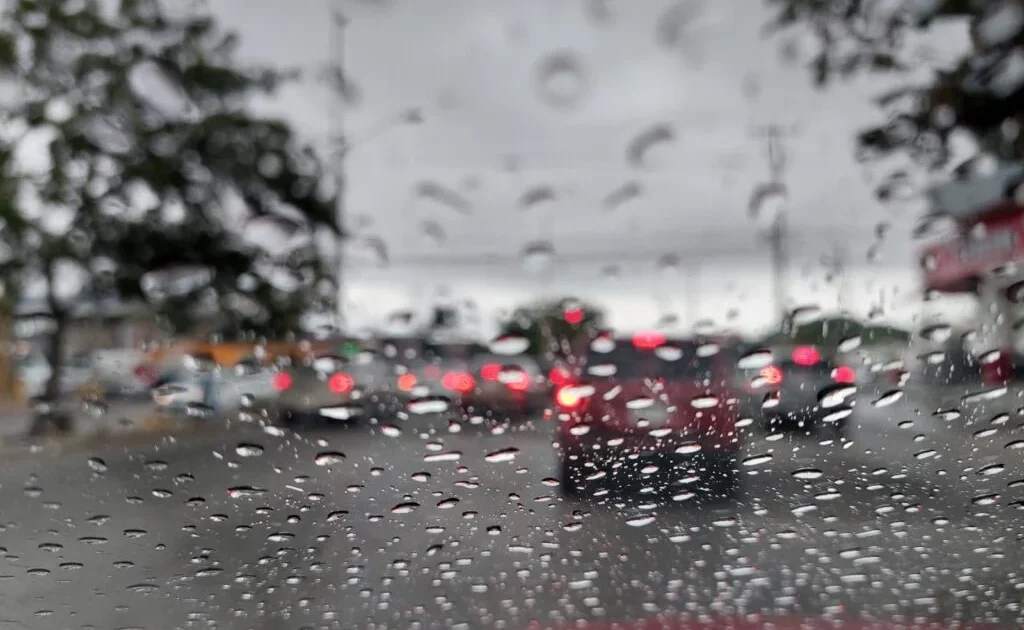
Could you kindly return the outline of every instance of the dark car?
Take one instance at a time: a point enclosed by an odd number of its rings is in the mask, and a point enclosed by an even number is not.
[[[288,359],[278,366],[279,372],[274,376],[273,385],[278,391],[274,412],[281,424],[290,426],[316,424],[351,424],[356,421],[391,411],[395,401],[395,368],[394,363],[370,351],[362,351],[351,359],[333,355],[324,355],[305,361],[295,358]]]
[[[772,351],[752,352],[740,360],[741,378],[745,395],[745,411],[758,420],[760,425],[768,430],[793,429],[811,432],[827,431],[841,436],[846,434],[854,408],[851,403],[856,390],[857,370],[824,356],[815,346],[798,346],[791,348],[776,348]]]
[[[737,488],[739,479],[737,456],[740,441],[736,429],[737,413],[732,395],[732,368],[727,359],[702,340],[668,339],[654,331],[624,339],[600,336],[591,341],[579,378],[556,389],[556,401],[560,410],[558,432],[562,490],[570,494],[584,491],[589,495],[606,491],[610,481],[618,491],[627,483],[639,479],[643,494],[666,490],[687,495],[693,486],[731,492]]]

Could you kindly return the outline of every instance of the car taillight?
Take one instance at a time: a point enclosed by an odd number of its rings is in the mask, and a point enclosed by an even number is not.
[[[665,344],[666,340],[664,335],[657,331],[642,331],[634,334],[632,341],[635,348],[647,350],[652,350]]]
[[[447,372],[442,379],[442,386],[451,391],[462,393],[467,393],[472,391],[475,387],[475,380],[472,375],[465,372]]]
[[[569,384],[572,378],[572,375],[569,370],[563,367],[555,367],[550,372],[548,378],[552,385],[559,386],[563,386]]]
[[[759,371],[759,379],[762,384],[771,386],[780,384],[783,379],[783,372],[778,366],[770,365],[763,368]]]
[[[795,364],[800,366],[807,367],[817,364],[821,359],[821,354],[814,346],[802,346],[793,350],[792,355],[792,359]]]
[[[573,386],[563,386],[558,389],[555,396],[558,406],[566,410],[574,410],[580,407],[584,399]]]
[[[345,394],[351,391],[354,386],[354,381],[350,375],[346,373],[334,373],[328,380],[328,386],[331,391],[336,394]]]
[[[529,375],[523,371],[512,371],[502,376],[500,380],[511,390],[518,392],[523,392],[529,389],[531,380]]]
[[[153,367],[145,365],[139,365],[134,368],[133,373],[136,378],[146,383],[150,383],[156,380],[158,377],[157,371]]]
[[[856,375],[855,370],[847,366],[841,366],[833,370],[832,375],[833,380],[838,383],[850,384],[856,382]]]
[[[409,372],[398,377],[397,384],[398,389],[404,392],[409,392],[417,385],[417,377]]]
[[[501,365],[493,363],[485,364],[481,369],[480,373],[483,380],[492,382],[498,380],[501,370]]]
[[[281,392],[289,390],[293,383],[292,375],[282,372],[274,375],[272,381],[272,385],[275,390]]]

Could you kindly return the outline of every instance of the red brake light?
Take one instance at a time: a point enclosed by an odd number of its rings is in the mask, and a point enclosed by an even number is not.
[[[820,361],[821,356],[818,350],[812,346],[802,346],[795,349],[792,353],[792,359],[794,363],[800,366],[811,366],[816,364]]]
[[[510,389],[517,392],[523,392],[529,389],[531,378],[525,371],[518,370],[513,373],[505,375],[507,377],[502,379],[506,386]]]
[[[584,312],[582,308],[578,307],[572,307],[564,310],[564,320],[569,324],[574,326],[580,324],[584,318]]]
[[[558,389],[556,393],[556,401],[559,406],[564,409],[571,410],[578,408],[582,402],[583,398],[576,392],[574,387],[570,386],[565,386]]]
[[[481,369],[481,378],[486,381],[494,381],[498,380],[501,370],[501,366],[498,364],[490,363],[484,365]]]
[[[770,365],[760,369],[759,376],[760,380],[766,385],[777,385],[781,383],[783,379],[783,372],[778,366]]]
[[[655,349],[665,344],[666,340],[662,333],[655,331],[644,331],[634,334],[632,341],[634,346],[639,349]]]
[[[854,370],[847,366],[841,366],[833,370],[832,377],[838,383],[854,383],[856,380],[856,374]]]
[[[328,386],[331,391],[336,394],[345,394],[351,391],[354,386],[354,381],[351,376],[345,373],[334,373],[328,380]]]
[[[274,375],[272,382],[272,385],[274,389],[280,392],[288,390],[293,385],[293,380],[290,374],[282,372]]]
[[[415,375],[407,373],[398,377],[397,382],[397,386],[401,391],[410,392],[417,383]]]
[[[572,376],[569,370],[563,367],[554,367],[549,373],[548,378],[552,385],[558,386],[562,386],[570,383]]]
[[[461,393],[467,393],[472,391],[475,387],[475,379],[469,374],[465,372],[450,372],[445,374],[442,380],[442,385],[449,390]]]

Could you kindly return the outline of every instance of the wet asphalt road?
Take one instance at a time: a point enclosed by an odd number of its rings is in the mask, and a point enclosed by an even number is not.
[[[957,420],[932,417],[933,402],[873,408],[865,397],[848,444],[826,443],[799,434],[773,439],[753,431],[744,436],[743,490],[734,499],[699,495],[683,501],[611,495],[599,502],[563,499],[553,481],[555,463],[550,420],[525,421],[498,435],[479,428],[448,434],[443,423],[413,417],[398,436],[374,426],[274,436],[255,426],[119,445],[8,453],[0,467],[3,530],[0,534],[0,628],[516,628],[558,626],[580,618],[614,621],[670,614],[774,612],[820,615],[987,620],[1018,628],[1024,583],[1020,546],[1024,523],[1012,503],[1024,499],[1022,451],[1004,446],[1022,437],[1020,415],[998,416],[1019,402],[1012,394],[973,405]]]

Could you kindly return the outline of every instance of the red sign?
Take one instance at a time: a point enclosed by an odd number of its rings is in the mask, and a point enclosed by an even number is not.
[[[1024,261],[1024,213],[1016,213],[1010,216],[1003,216],[983,222],[984,232],[981,236],[962,236],[926,247],[922,253],[920,262],[924,277],[924,282],[926,290],[957,291],[968,290],[974,280],[986,272],[1015,261]]]

